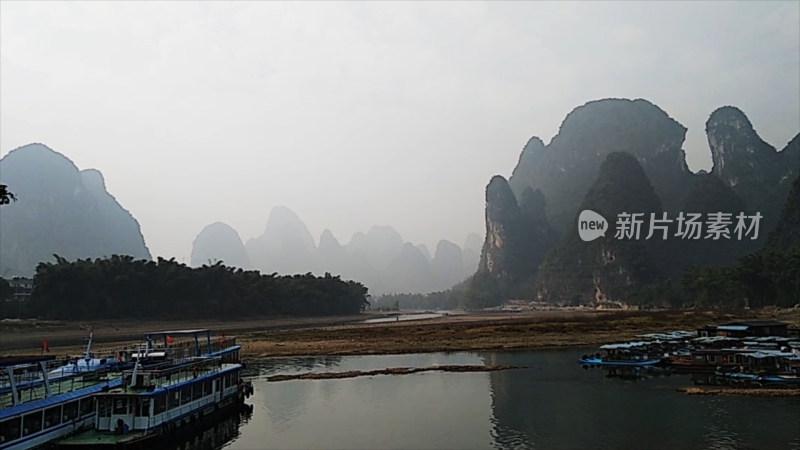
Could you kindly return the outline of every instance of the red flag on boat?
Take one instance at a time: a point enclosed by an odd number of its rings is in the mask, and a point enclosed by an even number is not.
[[[175,340],[171,336],[167,335],[166,338],[166,342],[169,344],[173,344]]]
[[[49,354],[50,350],[49,347],[45,338],[43,338],[42,351],[43,352],[48,352]]]
[[[221,336],[221,347],[224,348],[226,347],[226,337],[225,332],[223,329]]]

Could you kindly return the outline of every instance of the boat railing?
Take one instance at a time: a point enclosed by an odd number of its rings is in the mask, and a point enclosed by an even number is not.
[[[210,345],[202,340],[196,343],[193,339],[177,339],[173,342],[169,343],[165,346],[161,343],[149,346],[142,344],[124,350],[134,354],[142,354],[158,352],[166,352],[170,358],[175,359],[191,358],[221,351],[236,345],[236,337],[219,337],[211,340]]]
[[[123,377],[124,377],[126,386],[130,385],[131,380],[135,371],[136,377],[134,387],[143,388],[156,388],[165,387],[188,380],[218,371],[222,364],[222,359],[218,357],[213,358],[205,357],[191,358],[180,364],[169,363],[165,363],[155,366],[149,366],[144,369],[129,370],[124,372]]]
[[[38,371],[30,368],[16,368],[12,371],[14,378],[14,389],[11,388],[8,372],[0,380],[0,410],[19,404],[31,402],[52,396],[75,391],[95,384],[101,381],[101,374],[97,372],[90,372],[78,373],[63,377],[48,375],[46,383],[40,366]],[[56,370],[63,361],[53,361],[52,364],[44,364],[44,371]],[[17,397],[15,402],[14,391]]]

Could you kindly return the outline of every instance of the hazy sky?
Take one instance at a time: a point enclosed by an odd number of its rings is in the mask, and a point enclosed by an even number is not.
[[[220,220],[234,227],[245,241],[262,233],[271,207],[285,204],[303,219],[316,239],[328,227],[342,242],[375,224],[391,224],[409,241],[433,246],[442,237],[461,245],[468,231],[483,234],[484,188],[493,174],[509,176],[525,143],[534,134],[549,143],[567,112],[588,101],[605,97],[648,98],[689,129],[684,147],[693,170],[711,166],[704,130],[705,121],[714,108],[730,103],[744,109],[763,138],[780,149],[800,130],[800,2],[497,3],[329,2],[147,2],[0,2],[0,10],[0,156],[27,143],[42,142],[73,160],[80,169],[97,168],[104,173],[108,190],[138,219],[152,254],[189,260],[192,240],[204,226]]]

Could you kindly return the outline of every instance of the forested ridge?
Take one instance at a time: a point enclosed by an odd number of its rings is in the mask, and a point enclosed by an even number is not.
[[[176,319],[189,318],[234,318],[248,316],[287,315],[339,315],[360,313],[366,306],[368,289],[360,283],[327,274],[320,277],[311,274],[291,275],[264,274],[227,267],[221,263],[194,268],[178,262],[161,258],[151,261],[116,255],[109,258],[83,259],[71,261],[54,254],[56,263],[44,262],[37,265],[32,298],[21,307],[22,316],[55,319],[142,318]]]

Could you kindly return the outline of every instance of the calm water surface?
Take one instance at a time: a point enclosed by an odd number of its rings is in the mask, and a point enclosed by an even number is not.
[[[622,378],[610,378],[600,369],[583,370],[575,362],[582,350],[568,350],[507,353],[446,353],[379,356],[279,358],[250,361],[249,368],[255,388],[252,413],[222,428],[226,436],[202,447],[236,449],[480,449],[493,448],[592,449],[596,448],[653,449],[800,449],[800,401],[796,398],[772,398],[689,396],[675,391],[675,387],[691,385],[690,377],[681,375]],[[525,369],[483,373],[456,373],[430,372],[397,376],[378,376],[328,380],[265,381],[268,375],[318,371],[370,370],[392,367],[422,367],[438,364],[504,364],[529,366]]]

